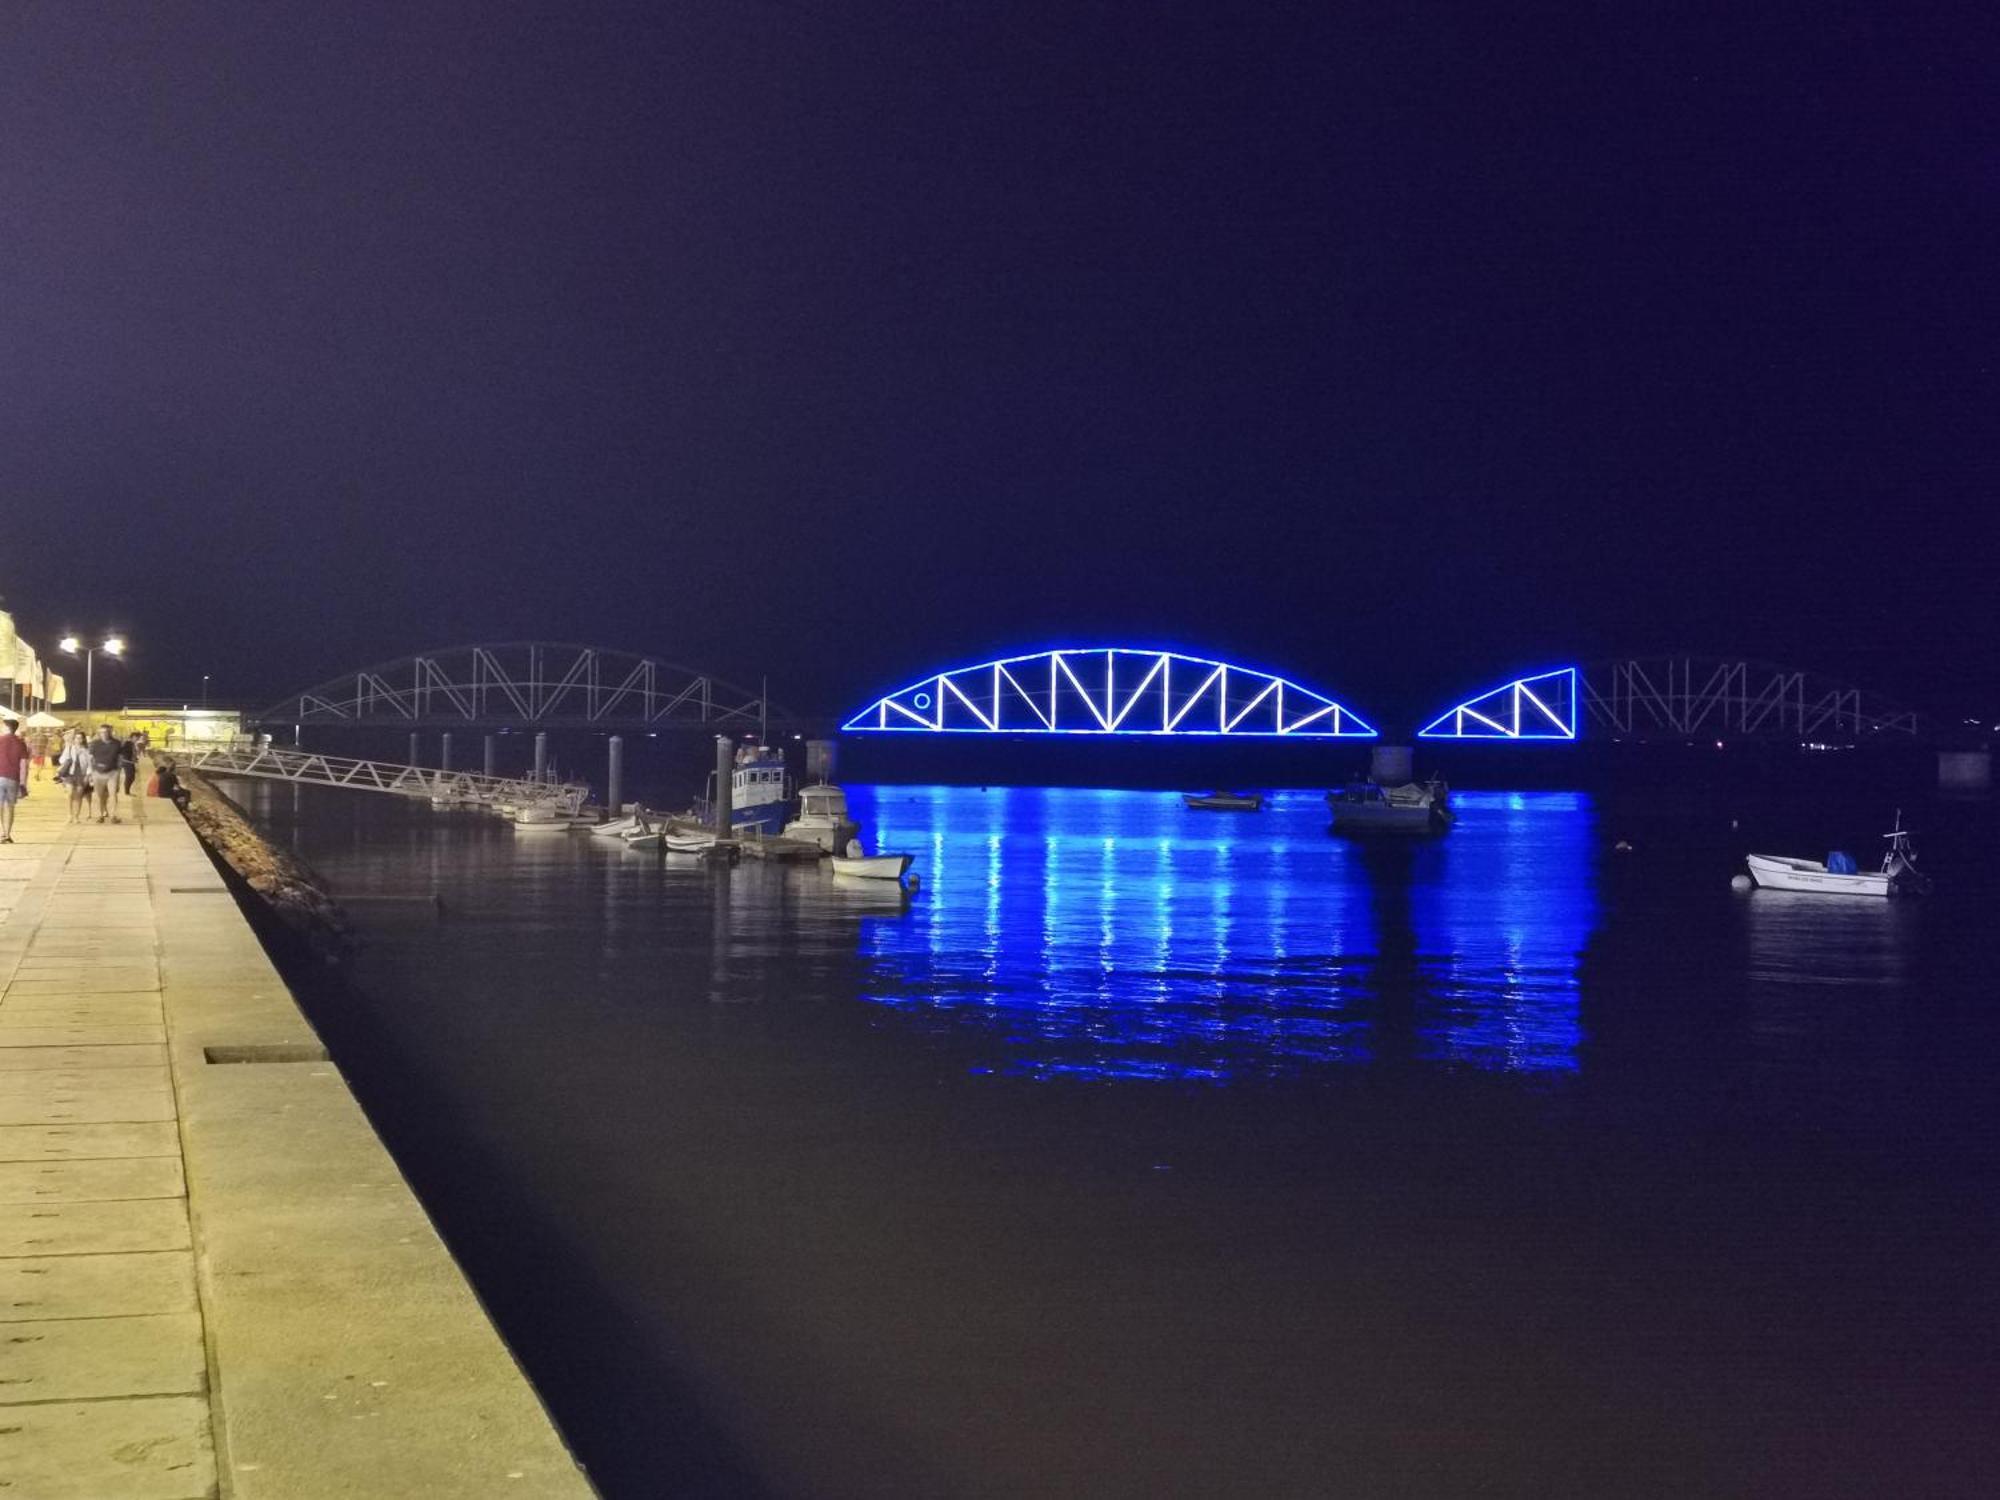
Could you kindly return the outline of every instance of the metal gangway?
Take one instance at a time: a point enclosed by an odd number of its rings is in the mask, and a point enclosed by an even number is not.
[[[499,777],[467,772],[346,758],[252,742],[184,742],[159,753],[171,757],[180,768],[222,776],[236,776],[385,793],[455,806],[496,807],[549,806],[574,815],[587,801],[590,789],[586,783],[529,777]]]

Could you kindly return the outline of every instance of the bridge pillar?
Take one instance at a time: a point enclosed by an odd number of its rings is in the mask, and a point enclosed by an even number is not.
[[[440,770],[449,771],[453,768],[453,735],[451,731],[444,731],[441,736]]]
[[[483,753],[483,774],[488,777],[495,776],[496,754],[495,736],[490,733],[484,736]]]
[[[713,828],[718,837],[727,837],[731,829],[731,775],[733,770],[734,744],[728,736],[717,735],[715,743],[715,791],[712,804]]]
[[[409,735],[409,747],[408,764],[413,767],[420,765],[420,737],[418,732],[412,730]]]
[[[1938,784],[1941,790],[1968,792],[1989,790],[1992,783],[1991,748],[1981,748],[1976,750],[1954,750],[1938,752]]]
[[[622,735],[612,734],[608,741],[607,793],[607,806],[612,816],[617,817],[622,806],[624,759],[624,740]]]
[[[546,774],[548,762],[548,737],[546,731],[537,731],[533,744],[533,769],[535,777],[539,779]]]
[[[1372,748],[1370,777],[1376,784],[1387,786],[1408,784],[1413,778],[1413,757],[1412,746],[1378,743]]]
[[[834,780],[837,766],[836,744],[833,740],[815,739],[806,742],[806,778],[809,783],[824,784]]]

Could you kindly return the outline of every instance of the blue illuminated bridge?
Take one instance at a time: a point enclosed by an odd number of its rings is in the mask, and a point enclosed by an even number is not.
[[[1257,668],[1172,651],[1096,646],[1068,647],[934,671],[876,699],[844,722],[844,731],[872,734],[939,735],[1216,736],[1351,739],[1378,737],[1374,722],[1325,691]],[[1548,667],[1493,683],[1418,720],[1422,739],[1505,742],[1746,740],[1832,745],[1911,742],[1931,735],[1932,727],[1915,712],[1832,678],[1746,659],[1671,655]]]
[[[849,719],[842,728],[854,732],[1161,736],[1176,735],[1353,738],[1373,737],[1377,731],[1355,712],[1325,694],[1276,675],[1225,662],[1167,651],[1115,647],[1058,649],[938,671],[883,696]]]

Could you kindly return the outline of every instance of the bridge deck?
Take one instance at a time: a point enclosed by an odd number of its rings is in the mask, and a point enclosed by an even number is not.
[[[176,747],[174,757],[181,766],[208,773],[359,790],[464,805],[553,805],[574,813],[589,798],[586,783],[507,777],[330,756],[317,752],[235,742],[197,743]]]

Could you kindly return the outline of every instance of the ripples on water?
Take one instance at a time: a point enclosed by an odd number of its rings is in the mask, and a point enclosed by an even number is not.
[[[1356,841],[1328,837],[1326,804],[1318,793],[1276,792],[1259,815],[1187,811],[1177,795],[1130,790],[862,788],[854,807],[883,847],[916,852],[924,885],[906,920],[871,923],[860,941],[869,964],[866,998],[928,1023],[951,1022],[993,1032],[990,1066],[1046,1075],[1216,1079],[1401,1057],[1505,1069],[1574,1069],[1579,1037],[1577,960],[1595,922],[1596,827],[1588,799],[1571,792],[1461,797],[1463,824],[1447,838]]]
[[[364,942],[317,1020],[608,1494],[801,1494],[1976,1494],[1992,1488],[2000,1159],[1989,805],[1926,808],[1920,820],[1941,890],[1926,902],[1731,893],[1744,845],[1812,852],[1838,802],[1688,789],[1663,799],[1471,793],[1442,839],[1331,838],[1318,793],[1278,792],[1259,815],[1192,813],[1168,793],[855,786],[850,798],[873,843],[917,855],[917,895],[749,861],[730,871],[363,797],[258,788],[242,795],[349,900]]]

